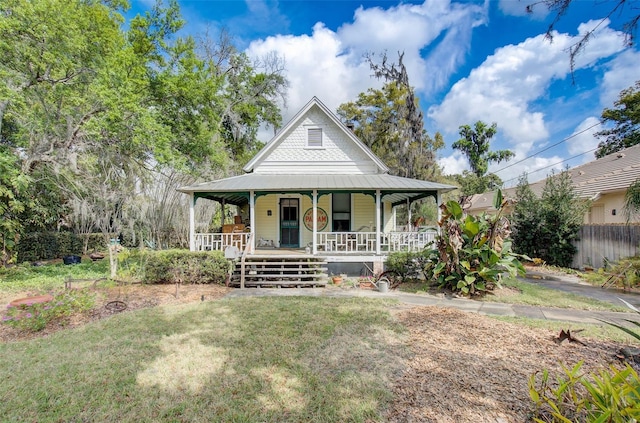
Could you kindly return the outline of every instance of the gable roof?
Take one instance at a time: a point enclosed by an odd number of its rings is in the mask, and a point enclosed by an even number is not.
[[[573,168],[568,171],[577,194],[583,198],[594,199],[603,194],[624,191],[634,182],[640,178],[640,145],[636,145]],[[529,185],[538,196],[542,193],[546,182],[546,178]],[[513,196],[516,188],[503,190]]]
[[[592,198],[604,193],[620,191],[626,191],[628,187],[640,178],[640,145],[636,145],[596,160],[577,167],[570,170],[571,176],[575,187],[580,196]]]
[[[354,133],[343,124],[331,110],[321,102],[318,98],[314,96],[269,142],[244,166],[243,170],[248,173],[254,171],[255,167],[281,144],[289,130],[298,126],[306,114],[310,110],[314,107],[318,108],[344,133],[345,137],[360,149],[376,166],[379,173],[387,173],[389,169],[380,158],[379,158],[361,141],[356,137]]]
[[[630,185],[640,178],[640,144],[639,144],[573,168],[568,171],[571,177],[573,185],[579,197],[590,199],[596,199],[603,194],[626,191]],[[472,205],[466,210],[475,211],[493,209],[493,201],[494,191],[481,194],[475,194],[466,200]],[[546,179],[528,184],[537,197],[541,195],[546,183]],[[515,197],[517,187],[503,189],[503,196],[508,197]]]

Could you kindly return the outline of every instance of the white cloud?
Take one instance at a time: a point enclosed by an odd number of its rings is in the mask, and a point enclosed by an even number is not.
[[[640,52],[636,50],[626,50],[606,65],[608,69],[605,73],[603,79],[601,86],[601,91],[600,102],[603,108],[615,108],[614,103],[619,97],[621,91],[634,85],[636,81],[640,80],[639,68],[640,58]]]
[[[538,2],[531,0],[524,1],[504,0],[499,0],[499,8],[505,15],[518,16],[529,16],[535,19],[540,20],[546,17],[549,13],[548,9],[542,2]],[[527,6],[531,4],[533,6],[530,13],[527,12]]]
[[[588,117],[581,122],[571,135],[571,137],[567,142],[568,153],[572,156],[587,152],[596,148],[599,142],[599,140],[593,135],[601,129],[600,120],[595,117]],[[582,161],[584,163],[593,160],[593,153],[589,154],[584,154]]]
[[[487,5],[459,4],[444,0],[427,0],[421,5],[401,4],[387,9],[359,7],[354,14],[353,22],[343,24],[336,32],[331,30],[321,23],[317,23],[313,28],[311,35],[278,35],[252,41],[246,51],[250,57],[260,57],[272,50],[285,57],[290,85],[288,93],[288,109],[283,111],[285,121],[301,108],[315,94],[331,109],[335,110],[341,103],[354,100],[358,94],[372,87],[380,87],[383,83],[371,77],[372,73],[362,56],[367,52],[382,53],[386,51],[390,60],[397,61],[397,52],[405,52],[404,62],[411,78],[410,83],[419,90],[425,91],[441,88],[461,63],[469,47],[472,28],[486,21]],[[420,52],[428,46],[432,52],[423,59]],[[427,67],[433,71],[426,72]]]
[[[361,7],[356,10],[353,23],[343,25],[338,31],[339,36],[345,46],[358,56],[375,48],[376,52],[388,52],[391,60],[395,59],[396,52],[401,51],[405,52],[404,60],[408,73],[412,76],[411,83],[418,91],[429,92],[438,89],[448,82],[450,76],[463,61],[470,45],[471,34],[474,27],[487,23],[488,3],[483,7],[478,5],[453,3],[446,0],[427,0],[419,5],[402,4],[388,9],[375,8],[365,9]],[[433,44],[437,38],[441,38],[425,58],[420,57],[422,49]]]
[[[441,158],[438,161],[438,163],[442,169],[444,174],[447,175],[461,174],[465,170],[470,170],[467,158],[457,151],[454,151],[450,156]]]
[[[515,166],[510,167],[504,171],[497,173],[506,187],[512,187],[517,185],[521,176],[525,173],[529,183],[536,182],[546,178],[552,171],[561,171],[565,165],[563,158],[556,156],[550,157],[533,157]],[[521,160],[519,156],[514,160]],[[491,169],[489,171],[495,171]]]
[[[252,42],[247,50],[250,57],[260,57],[270,52],[274,51],[285,57],[286,62],[287,74],[290,84],[288,92],[288,107],[284,114],[285,122],[315,95],[331,109],[335,110],[341,103],[355,99],[359,93],[370,87],[381,84],[370,78],[370,68],[362,61],[358,62],[349,54],[344,54],[342,44],[336,33],[328,29],[322,23],[317,23],[314,27],[311,35],[292,36],[288,35],[279,35]]]
[[[498,49],[467,77],[457,82],[452,88],[440,105],[432,106],[428,112],[428,116],[435,121],[439,128],[450,133],[456,132],[460,125],[473,123],[478,120],[497,123],[500,135],[517,155],[526,155],[536,143],[546,141],[549,135],[544,113],[534,109],[534,102],[546,96],[551,82],[558,79],[565,79],[570,72],[568,55],[566,49],[577,41],[578,37],[571,37],[565,34],[556,34],[552,44],[541,35],[528,39],[517,45],[509,45]],[[594,66],[599,59],[608,57],[622,49],[618,33],[606,27],[601,27],[584,52],[579,57],[576,63],[576,69]],[[579,32],[584,33],[588,27],[592,27],[596,22],[580,25]]]

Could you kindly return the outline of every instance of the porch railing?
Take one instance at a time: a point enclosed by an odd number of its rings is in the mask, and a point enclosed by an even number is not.
[[[250,233],[244,232],[240,233],[195,233],[195,245],[196,251],[213,251],[217,250],[224,251],[227,247],[232,246],[238,248],[238,250],[243,251],[249,240]]]
[[[317,246],[318,252],[322,254],[329,253],[375,253],[377,241],[375,232],[322,232],[317,234]],[[414,251],[419,250],[434,242],[437,231],[427,231],[425,232],[395,232],[381,233],[380,251],[384,253],[399,251]]]
[[[381,249],[384,251],[388,251],[392,252],[397,251],[414,251],[422,249],[428,245],[432,244],[435,240],[437,233],[436,231],[427,231],[423,232],[391,232],[382,234],[382,238]]]
[[[376,252],[376,232],[319,232],[317,235],[317,250],[321,253],[354,253],[359,252],[372,253]]]
[[[375,232],[318,232],[317,237],[317,250],[319,254],[351,254],[356,253],[375,254],[377,241]],[[413,251],[421,249],[434,242],[437,233],[432,231],[424,232],[389,232],[380,234],[380,252],[385,253],[397,251]],[[229,246],[233,246],[243,251],[249,241],[250,233],[195,233],[195,251],[219,250],[223,251]]]

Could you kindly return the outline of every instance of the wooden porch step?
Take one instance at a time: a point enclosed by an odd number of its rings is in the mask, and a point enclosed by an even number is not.
[[[245,287],[281,287],[296,287],[300,288],[305,287],[319,287],[328,285],[326,281],[262,281],[245,281]]]
[[[324,258],[294,256],[290,257],[274,256],[264,257],[246,256],[242,262],[237,262],[235,270],[230,281],[231,286],[242,286],[241,280],[244,274],[244,287],[262,286],[277,287],[293,287],[326,286],[328,279],[328,264]]]
[[[295,261],[279,260],[275,261],[273,260],[269,261],[267,260],[257,261],[251,260],[247,258],[245,261],[245,266],[254,265],[294,265],[298,266],[303,265],[301,266],[318,265],[327,264],[325,260],[303,261]]]
[[[329,269],[325,267],[289,267],[279,266],[281,267],[267,266],[256,267],[250,266],[245,266],[246,271],[271,271],[269,272],[278,271],[295,272],[299,271],[316,272],[325,272]]]
[[[292,274],[270,273],[259,273],[253,274],[245,273],[245,279],[250,278],[254,279],[257,278],[284,278],[288,279],[292,278],[307,279],[311,278],[314,279],[324,279],[328,278],[328,274]]]

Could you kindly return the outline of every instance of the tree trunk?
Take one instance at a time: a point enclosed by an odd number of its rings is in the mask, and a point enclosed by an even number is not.
[[[110,270],[110,277],[111,279],[115,279],[117,272],[117,256],[116,245],[109,245],[108,250],[109,248]]]

